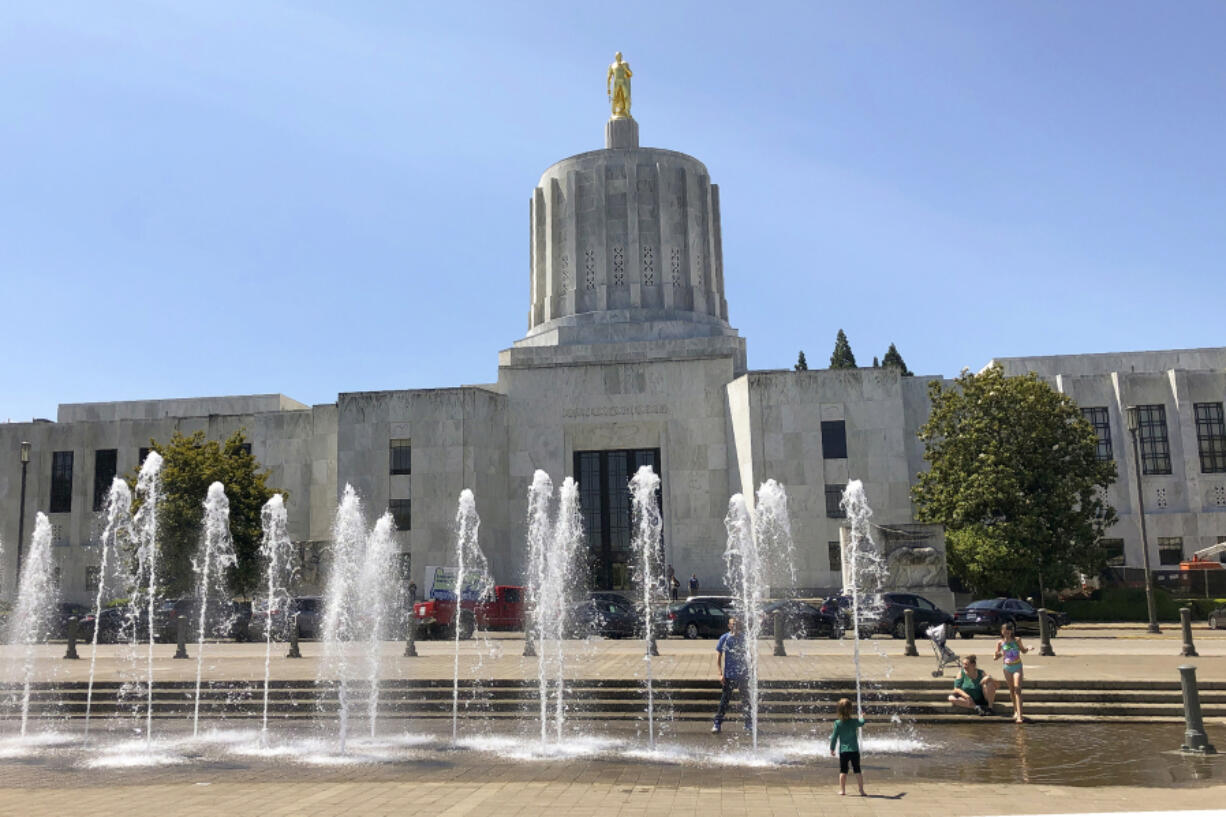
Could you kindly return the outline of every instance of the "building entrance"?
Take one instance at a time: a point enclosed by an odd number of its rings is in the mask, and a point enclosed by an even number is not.
[[[639,467],[648,465],[657,475],[661,474],[659,448],[595,451],[579,451],[574,453],[574,473],[578,476],[583,519],[589,546],[588,568],[592,586],[599,589],[629,590],[633,582],[636,558],[632,550],[631,500],[628,483]],[[658,505],[661,494],[657,493]]]

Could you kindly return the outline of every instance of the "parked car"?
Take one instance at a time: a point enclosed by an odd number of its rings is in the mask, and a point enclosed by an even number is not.
[[[1039,635],[1039,612],[1024,600],[1001,598],[975,601],[955,612],[954,618],[955,628],[961,638],[972,638],[975,634],[998,635],[1003,624],[1012,622],[1018,635]],[[1055,637],[1062,620],[1067,624],[1067,617],[1050,611],[1048,617],[1051,636]]]
[[[822,613],[834,617],[837,629],[836,636],[840,637],[851,629],[851,623],[853,603],[852,596],[845,594],[828,597],[823,601],[819,608]],[[877,620],[874,608],[881,602],[875,597],[867,596],[860,599],[859,616],[859,634],[861,638],[870,638],[877,629]]]
[[[670,634],[691,639],[718,637],[727,631],[727,619],[730,614],[725,608],[711,601],[696,600],[674,603],[667,608],[667,617]]]
[[[822,637],[837,638],[839,629],[837,617],[832,613],[825,613],[815,606],[799,600],[789,599],[770,603],[763,608],[761,633],[766,637],[773,637],[774,630],[773,617],[776,612],[783,614],[785,638],[807,638]]]
[[[322,619],[322,596],[298,596],[290,599],[285,609],[276,608],[272,611],[274,640],[283,641],[288,640],[289,630],[289,622],[296,616],[299,638],[307,638],[318,637],[319,626]],[[267,601],[261,600],[253,605],[253,611],[250,617],[249,631],[251,640],[262,641],[266,638],[265,632],[268,616]]]
[[[94,615],[91,608],[81,604],[66,602],[60,602],[56,608],[56,614],[50,625],[49,637],[55,639],[67,639],[69,619],[73,617],[77,618],[77,641],[91,639],[94,625]]]
[[[155,639],[164,642],[177,642],[178,619],[187,618],[187,639],[192,642],[198,638],[199,622],[198,608],[194,596],[163,600],[155,609]],[[226,621],[206,621],[209,630],[205,635],[210,638],[223,637],[245,642],[250,636],[248,627],[251,617],[251,602],[229,601],[225,609]]]
[[[608,638],[625,638],[634,637],[642,631],[642,619],[630,605],[597,598],[591,598],[572,606],[570,613],[569,628],[569,635],[573,637],[601,636]]]
[[[1215,629],[1226,628],[1226,607],[1219,607],[1209,613],[1207,618],[1209,629]]]
[[[429,599],[414,603],[414,615],[418,634],[424,637],[443,637],[455,632],[455,626],[459,627],[461,638],[470,638],[478,627],[483,630],[518,630],[523,628],[525,607],[523,602],[524,588],[519,586],[497,585],[485,596],[478,601],[462,601],[457,622],[455,599]]]
[[[908,593],[888,592],[881,594],[881,603],[877,631],[889,634],[898,639],[905,638],[905,611],[910,608],[913,612],[916,636],[925,636],[929,627],[938,624],[954,624],[954,617],[941,609],[924,597]]]
[[[132,640],[135,631],[135,639],[139,642],[148,642],[148,619],[147,608],[142,606],[136,612],[134,622],[128,622],[129,609],[125,606],[103,608],[98,617],[98,643],[118,643]],[[86,640],[92,639],[92,631],[83,635]]]

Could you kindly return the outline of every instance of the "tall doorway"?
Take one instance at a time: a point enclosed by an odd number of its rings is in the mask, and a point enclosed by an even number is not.
[[[628,485],[635,472],[644,465],[650,466],[657,475],[661,474],[659,448],[595,451],[578,451],[574,453],[574,473],[578,476],[583,519],[589,547],[588,568],[593,587],[598,589],[629,590],[633,583],[636,557],[632,550],[631,498]],[[662,508],[661,494],[657,492],[657,506]]]

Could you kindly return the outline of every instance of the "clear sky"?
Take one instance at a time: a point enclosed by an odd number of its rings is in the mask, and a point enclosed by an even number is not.
[[[961,2],[687,3],[123,2],[31,0],[0,5],[0,420],[53,417],[57,403],[278,392],[308,403],[333,402],[337,392],[460,385],[495,381],[497,353],[525,333],[528,307],[528,200],[543,168],[563,157],[603,146],[605,67],[620,49],[635,71],[633,106],[643,144],[688,152],[706,163],[721,191],[726,286],[731,322],[747,339],[751,369],[790,367],[804,348],[811,368],[825,366],[841,326],[863,366],[893,341],[916,373],[951,375],[995,357],[1226,345],[1226,4],[1219,2]]]

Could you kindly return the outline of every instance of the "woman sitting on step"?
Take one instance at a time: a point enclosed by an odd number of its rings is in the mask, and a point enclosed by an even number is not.
[[[977,667],[976,656],[967,654],[962,660],[962,668],[954,683],[954,690],[948,697],[948,701],[956,707],[975,710],[978,715],[985,716],[991,714],[996,691],[996,680]]]

